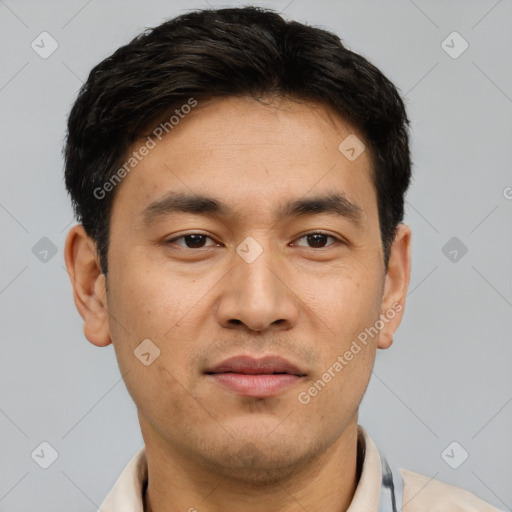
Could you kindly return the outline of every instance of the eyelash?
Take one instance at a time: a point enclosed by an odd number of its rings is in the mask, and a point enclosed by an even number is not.
[[[346,245],[342,240],[328,233],[320,231],[311,231],[300,236],[297,240],[300,240],[308,236],[317,234],[326,236],[327,238],[331,238],[335,240],[335,243],[319,248],[309,247],[305,247],[307,248],[320,250],[325,249],[334,245],[337,243],[339,244]],[[213,240],[210,236],[204,233],[198,232],[190,232],[171,239],[164,241],[164,244],[169,244],[174,243],[178,240],[194,235],[199,235]],[[214,246],[201,247],[196,249],[178,245],[187,250],[200,250],[207,249]]]

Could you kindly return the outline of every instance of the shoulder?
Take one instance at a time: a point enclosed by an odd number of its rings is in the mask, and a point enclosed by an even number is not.
[[[485,502],[472,493],[464,489],[454,486],[448,484],[430,477],[404,469],[400,469],[404,484],[403,501],[403,512],[503,512],[498,509]]]

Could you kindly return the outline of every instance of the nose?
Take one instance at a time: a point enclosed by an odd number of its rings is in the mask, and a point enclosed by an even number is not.
[[[291,271],[270,254],[266,249],[256,260],[249,263],[238,257],[238,261],[225,279],[223,288],[216,311],[219,324],[227,328],[244,328],[253,331],[261,331],[271,328],[282,330],[290,329],[297,321],[299,299],[289,285],[292,280]]]

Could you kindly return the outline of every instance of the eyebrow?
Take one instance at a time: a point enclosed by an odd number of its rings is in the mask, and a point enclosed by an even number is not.
[[[148,225],[168,215],[178,212],[208,216],[224,217],[235,216],[231,208],[220,200],[202,195],[172,192],[149,204],[141,213],[143,224]],[[297,217],[322,214],[332,214],[346,219],[358,226],[362,224],[365,217],[364,211],[357,205],[349,200],[343,193],[334,192],[307,198],[294,199],[279,206],[275,212],[276,220],[292,217]]]

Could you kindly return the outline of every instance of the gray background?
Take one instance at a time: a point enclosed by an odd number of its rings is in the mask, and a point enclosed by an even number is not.
[[[360,421],[391,463],[468,489],[503,510],[512,510],[512,393],[511,358],[512,274],[511,270],[512,162],[512,3],[508,1],[370,1],[288,0],[253,3],[283,10],[285,16],[335,31],[351,49],[366,56],[402,90],[411,120],[414,180],[407,199],[406,221],[413,229],[413,267],[405,318],[390,349],[378,352],[374,375],[361,408]],[[144,29],[191,8],[242,3],[145,1],[30,1],[0,0],[0,101],[2,150],[0,154],[0,222],[2,238],[0,277],[1,352],[0,361],[0,511],[94,512],[142,442],[135,408],[122,382],[112,347],[98,349],[85,340],[63,260],[63,244],[74,217],[63,185],[61,149],[67,113],[91,67]],[[43,440],[58,452],[58,459],[45,471],[30,456]],[[43,60],[30,45],[45,30],[58,42],[58,50]],[[455,440],[470,456],[458,469],[452,469],[440,455]],[[469,48],[455,60],[440,45],[455,30],[469,43]],[[462,448],[456,447],[450,461],[461,460]],[[461,48],[460,41],[448,39],[453,52]],[[454,236],[456,245],[442,248]],[[469,251],[462,256],[461,242]]]

